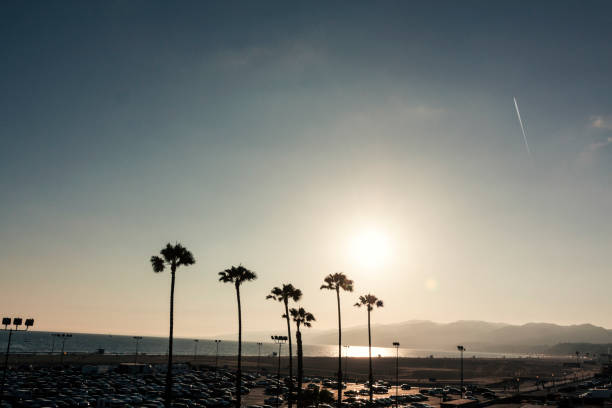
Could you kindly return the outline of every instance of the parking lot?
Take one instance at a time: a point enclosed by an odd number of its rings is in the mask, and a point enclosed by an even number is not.
[[[88,366],[65,368],[28,368],[8,371],[4,396],[1,408],[25,407],[30,408],[105,407],[142,407],[159,408],[163,407],[165,384],[165,368],[141,364],[137,366]],[[206,407],[213,408],[229,407],[235,405],[235,375],[227,369],[216,370],[203,367],[196,369],[184,364],[176,366],[173,384],[173,406],[188,408]],[[458,386],[414,387],[402,383],[398,390],[392,383],[384,381],[374,382],[374,407],[387,407],[395,405],[396,394],[400,406],[408,408],[439,408],[442,401],[461,398]],[[281,379],[280,389],[277,377],[273,374],[261,375],[254,372],[244,372],[242,387],[242,405],[251,408],[270,408],[287,405],[288,389],[285,379]],[[311,377],[304,380],[304,394],[309,393],[308,405],[319,403],[320,408],[335,407],[337,384],[333,378]],[[348,381],[343,391],[343,408],[366,408],[370,406],[367,384]],[[479,402],[486,402],[508,394],[472,385],[466,387],[464,397]],[[574,387],[573,394],[587,396],[590,388],[603,385],[594,380],[574,385],[565,385],[564,389]]]
[[[68,368],[43,368],[8,371],[2,408],[23,407],[39,408],[72,407],[163,407],[165,371],[148,367],[143,373],[133,374],[122,372],[115,367],[98,367],[87,366]],[[235,404],[235,377],[231,371],[205,369],[193,370],[185,366],[177,369],[174,375],[173,396],[173,405],[179,407],[227,407]],[[276,376],[263,376],[253,373],[243,373],[243,405],[252,407],[286,405],[288,387],[283,383],[278,393]],[[416,408],[438,407],[442,396],[425,395],[436,390],[410,388],[406,385],[398,390],[400,405]],[[367,389],[364,384],[351,382],[344,389],[343,400],[347,408],[360,408],[368,405]],[[326,395],[327,400],[322,402],[334,402],[336,384],[333,379],[313,377],[304,383],[305,389],[323,391],[320,395]],[[396,390],[390,383],[380,382],[375,384],[374,400],[377,407],[393,406]],[[445,391],[458,393],[457,389],[448,389]],[[278,394],[282,400],[274,400]]]
[[[422,388],[412,387],[407,384],[402,384],[397,388],[389,382],[379,381],[374,384],[373,403],[378,407],[394,406],[396,395],[400,406],[415,408],[438,408],[443,400],[460,398],[460,389],[452,387]],[[343,404],[348,408],[360,408],[369,406],[369,394],[368,387],[363,383],[347,382],[343,391]],[[277,394],[275,386],[276,382],[275,377],[270,377],[267,381],[273,385],[253,389],[244,399],[251,408],[277,406],[277,401],[273,400]],[[331,393],[333,401],[337,398],[337,383],[332,379],[314,378],[310,381],[306,381],[304,385],[305,389],[317,388],[321,390],[326,390]],[[483,402],[496,397],[494,391],[484,388],[473,388],[474,391],[467,391],[464,397]],[[334,407],[336,402],[329,401],[318,406],[324,408],[328,405]],[[285,399],[281,397],[283,401],[278,401],[278,406],[287,406]],[[284,394],[289,390],[284,386],[280,394]],[[258,383],[264,383],[265,379],[260,379]]]

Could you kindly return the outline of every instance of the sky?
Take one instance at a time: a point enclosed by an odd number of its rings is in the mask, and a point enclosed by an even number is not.
[[[300,304],[316,316],[318,330],[336,328],[335,296],[319,289],[325,274],[342,271],[355,281],[355,292],[342,294],[343,326],[365,325],[366,311],[352,307],[359,295],[371,292],[385,301],[385,307],[374,312],[373,323],[384,324],[422,318],[435,321],[482,320],[520,324],[528,322],[591,323],[611,328],[612,202],[612,5],[608,2],[521,1],[409,2],[202,2],[110,1],[97,3],[41,2],[3,2],[0,6],[0,267],[1,285],[0,310],[7,316],[34,317],[39,330],[152,335],[167,334],[170,275],[153,273],[149,261],[168,242],[180,242],[193,252],[197,264],[177,271],[175,329],[176,337],[212,337],[237,331],[235,290],[217,281],[217,272],[241,263],[260,277],[241,288],[245,331],[285,331],[281,305],[265,299],[271,288],[288,282],[304,291]],[[518,102],[531,153],[527,152],[512,98]]]

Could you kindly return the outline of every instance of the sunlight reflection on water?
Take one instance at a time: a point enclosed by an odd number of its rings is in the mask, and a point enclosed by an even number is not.
[[[74,333],[72,337],[65,343],[65,351],[70,352],[81,352],[90,353],[102,349],[111,354],[132,354],[135,349],[135,343],[132,336],[127,336]],[[53,349],[58,352],[59,342],[55,342],[50,332],[31,332],[14,333],[11,348],[12,353],[27,352],[48,353]],[[167,354],[167,338],[157,337],[143,337],[139,344],[139,352],[147,354]],[[436,350],[399,348],[399,357],[428,357],[432,355],[437,358],[444,357],[459,357],[457,350]],[[311,357],[338,357],[338,345],[324,345],[304,344],[304,355]],[[194,339],[174,338],[174,353],[178,355],[191,355],[196,351]],[[216,351],[216,343],[212,340],[200,339],[197,345],[197,355],[214,355]],[[355,357],[368,357],[368,346],[351,346],[342,348],[342,356]],[[222,340],[219,347],[219,355],[237,355],[237,341]],[[392,347],[372,347],[372,358],[396,356],[396,350]],[[477,357],[500,358],[504,356],[513,357],[519,357],[510,353],[470,352],[465,353],[466,358]],[[259,348],[256,342],[243,342],[243,356],[258,356]],[[272,343],[263,343],[261,347],[261,356],[270,356],[278,351],[278,346]],[[7,336],[0,335],[0,348],[5,349]],[[282,356],[288,355],[288,348],[286,344],[282,347]],[[294,356],[298,352],[293,340]]]

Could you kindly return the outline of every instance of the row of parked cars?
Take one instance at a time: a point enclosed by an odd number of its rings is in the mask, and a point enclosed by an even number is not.
[[[113,408],[126,407],[162,408],[165,389],[165,372],[137,375],[121,373],[112,370],[99,374],[84,374],[79,368],[63,368],[59,369],[39,368],[35,369],[8,372],[4,396],[1,408],[61,408],[82,407]],[[225,408],[235,404],[235,377],[233,373],[223,370],[216,371],[212,370],[197,371],[193,370],[184,370],[175,373],[172,387],[173,405],[179,408]],[[255,385],[256,375],[243,374],[242,393],[247,395]]]
[[[374,405],[384,407],[395,405],[396,399],[399,404],[404,405],[409,405],[415,408],[427,408],[432,407],[428,404],[421,401],[428,401],[428,397],[421,394],[415,394],[411,395],[401,395],[397,396],[393,395],[388,397],[381,397],[373,399]],[[347,404],[348,407],[356,408],[369,405],[368,399],[364,398],[360,398],[350,395],[342,401]]]
[[[126,407],[162,408],[165,389],[165,370],[156,371],[152,369],[143,374],[132,374],[113,370],[88,372],[74,367],[70,368],[40,368],[8,372],[7,385],[1,408],[57,408],[80,407],[113,408]],[[227,370],[194,370],[187,368],[175,371],[173,385],[173,405],[180,408],[228,408],[235,403],[235,375]],[[273,375],[265,377],[252,373],[243,373],[241,393],[246,396],[255,387],[264,388],[264,403],[250,408],[271,408],[285,403],[289,390],[284,377],[280,380]],[[456,387],[420,389],[416,394],[402,395],[397,397],[399,403],[414,408],[431,408],[427,403],[429,396],[437,397],[462,393]],[[369,385],[366,381],[361,389],[344,391],[343,405],[347,408],[362,408],[368,406]],[[314,378],[304,378],[305,387],[311,389],[323,387],[332,390],[338,389],[336,379]],[[371,385],[374,394],[388,394],[392,386],[387,381],[378,381]],[[375,398],[374,405],[381,407],[395,405],[395,396]],[[481,393],[486,397],[494,394],[491,390],[472,389],[463,394],[472,399],[474,393]],[[410,390],[410,385],[402,384],[402,390]]]
[[[461,388],[445,386],[447,387],[422,388],[416,394],[392,395],[388,397],[376,398],[374,400],[375,405],[382,406],[386,406],[395,405],[396,397],[398,404],[405,406],[409,406],[413,408],[432,408],[426,401],[432,398],[447,400],[451,399],[451,395],[461,396]],[[357,408],[367,403],[365,397],[369,396],[369,386],[366,381],[361,389],[352,389],[344,392],[345,398],[344,402],[347,403],[347,407]],[[495,392],[487,388],[473,386],[463,387],[463,397],[469,399],[480,401],[475,395],[479,395],[481,399],[496,399]],[[385,381],[378,381],[372,384],[372,390],[373,394],[393,394],[393,390],[391,384]],[[406,383],[399,386],[403,390],[410,390],[412,387]]]

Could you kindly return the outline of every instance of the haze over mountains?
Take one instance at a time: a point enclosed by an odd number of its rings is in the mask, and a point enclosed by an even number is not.
[[[540,352],[544,353],[555,350],[555,355],[562,350],[572,353],[574,343],[583,343],[591,344],[605,344],[612,343],[612,330],[590,324],[573,325],[565,326],[547,323],[529,323],[522,325],[515,325],[477,321],[458,321],[450,323],[438,323],[430,321],[413,320],[399,323],[372,326],[372,336],[373,346],[388,347],[395,341],[399,341],[403,347],[410,348],[453,350],[460,344],[473,351],[509,352]],[[309,330],[304,332],[304,342],[310,344],[337,344],[337,330]],[[343,328],[343,344],[367,346],[367,325]],[[247,340],[260,341],[270,338],[268,333],[251,332],[244,335]],[[563,343],[570,343],[562,347],[558,347]],[[235,336],[221,336],[233,339]]]
[[[481,321],[460,321],[449,323],[437,323],[429,321],[418,321],[414,320],[395,324],[372,326],[372,337],[373,345],[387,347],[394,341],[399,341],[403,347],[437,349],[455,349],[458,344],[463,344],[469,349],[480,351],[518,352],[543,351],[554,345],[561,343],[612,343],[612,330],[588,324],[564,326],[547,323],[529,323],[522,325],[513,325],[502,323],[493,323]],[[367,345],[367,326],[347,328],[343,330],[343,342],[356,345]],[[337,331],[328,331],[309,338],[312,343],[333,344],[337,339]]]

